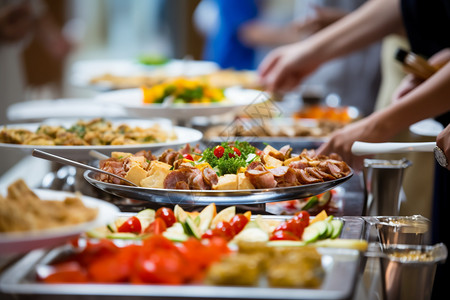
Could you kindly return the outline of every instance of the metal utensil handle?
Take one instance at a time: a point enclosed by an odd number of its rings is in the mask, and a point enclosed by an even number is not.
[[[127,180],[120,176],[103,170],[98,168],[93,167],[79,162],[75,161],[59,156],[49,153],[36,149],[35,148],[32,152],[32,156],[63,164],[81,168],[101,173],[111,176],[112,176],[130,184],[130,185],[137,186],[136,184],[128,180]]]
[[[372,154],[395,153],[418,152],[432,152],[436,146],[435,142],[406,143],[369,143],[357,141],[353,143],[351,150],[354,155],[367,155]]]

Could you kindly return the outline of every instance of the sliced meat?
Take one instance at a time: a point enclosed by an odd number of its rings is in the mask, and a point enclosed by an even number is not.
[[[210,186],[216,185],[218,182],[218,177],[216,173],[212,168],[208,167],[207,167],[202,170],[202,174],[204,182]]]
[[[180,168],[169,173],[166,177],[163,183],[165,188],[170,189],[186,189],[186,185],[190,190],[206,190],[212,188],[204,182],[202,172],[198,169],[194,167],[188,167],[184,166]]]
[[[172,149],[167,149],[159,156],[158,160],[162,162],[164,162],[172,166],[173,166],[174,162],[180,158],[180,156],[182,157],[181,153]]]
[[[191,152],[191,148],[189,143],[187,143],[184,148],[180,149],[181,150],[177,151],[183,155],[184,154],[190,154]]]
[[[266,170],[262,170],[252,169],[253,170],[248,170],[245,172],[245,176],[249,178],[250,181],[256,189],[272,188],[276,187],[277,183],[273,174],[270,172]]]
[[[290,168],[299,169],[306,169],[304,168],[309,167],[309,164],[307,160],[303,159],[302,160],[292,161],[289,165]]]
[[[99,163],[99,168],[103,170],[120,176],[123,177],[126,175],[126,170],[125,172],[123,161],[120,161],[114,158],[107,158],[109,159],[101,160]],[[121,182],[120,180],[114,177],[104,174],[99,173],[96,178],[101,181],[106,182],[117,184],[120,184]]]
[[[309,174],[306,170],[307,169],[294,169],[296,173],[297,179],[301,184],[309,184],[321,182],[321,180],[314,177]]]
[[[261,162],[255,161],[253,162],[252,162],[247,166],[247,170],[252,170],[267,171],[263,164]]]
[[[329,160],[322,161],[317,167],[318,169],[335,177],[336,178],[340,178],[346,176],[350,173],[350,169],[346,163],[342,161],[333,160],[331,159],[327,159]]]
[[[311,176],[318,179],[321,182],[325,181],[324,180],[322,175],[318,172],[316,168],[312,167],[309,167],[304,170]]]
[[[268,170],[274,175],[274,178],[277,182],[277,186],[280,187],[295,186],[299,184],[299,183],[296,176],[295,170],[289,167],[285,166],[275,168],[271,169]]]
[[[149,161],[155,160],[158,158],[155,155],[154,156],[150,150],[147,151],[143,150],[142,150],[140,151],[136,153],[135,152],[135,156],[143,156]]]
[[[292,147],[291,149],[290,145],[286,145],[282,147],[278,150],[284,155],[284,159],[282,160],[288,159],[291,155],[292,151]]]

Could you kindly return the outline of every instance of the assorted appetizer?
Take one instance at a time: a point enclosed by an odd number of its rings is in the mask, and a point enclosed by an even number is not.
[[[55,126],[42,124],[35,132],[26,129],[16,128],[7,128],[6,126],[0,130],[0,143],[49,146],[86,146],[93,145],[97,146],[112,145],[126,145],[156,143],[160,143],[177,139],[175,134],[164,129],[157,123],[152,126],[147,128],[137,127],[131,127],[127,124],[123,124],[116,126],[113,123],[102,118],[97,118],[89,121],[80,120],[68,128],[61,126]]]
[[[120,152],[112,152],[111,158],[100,161],[100,169],[119,175],[141,187],[165,189],[200,190],[246,190],[296,186],[329,181],[344,177],[350,174],[351,170],[345,162],[335,153],[329,156],[321,155],[316,155],[314,150],[303,150],[299,155],[292,155],[292,149],[287,145],[278,150],[269,145],[262,150],[257,149],[247,142],[236,141],[231,143],[224,142],[214,147],[206,148],[203,152],[198,147],[192,148],[188,144],[182,149],[178,150],[168,149],[157,157],[148,151],[141,151],[135,154]],[[120,180],[100,173],[96,178],[101,181],[120,184]]]
[[[150,104],[205,104],[222,102],[226,101],[223,90],[218,88],[213,87],[202,81],[198,80],[178,78],[150,87],[141,87],[143,94],[143,103]]]
[[[271,218],[265,218],[259,215],[253,217],[250,211],[243,213],[236,213],[236,206],[228,206],[217,213],[216,206],[213,202],[199,212],[187,212],[181,206],[177,205],[172,209],[165,207],[160,208],[156,211],[152,209],[145,209],[132,216],[124,216],[116,218],[115,222],[106,226],[94,229],[86,233],[88,237],[93,238],[140,240],[145,239],[154,234],[160,234],[170,240],[177,242],[187,241],[191,237],[198,239],[210,239],[218,237],[222,238],[233,244],[241,242],[267,242],[268,246],[288,245],[302,246],[326,239],[336,239],[340,234],[343,227],[343,220],[334,219],[332,215],[328,216],[325,211],[320,212],[317,216],[311,219],[308,211],[300,211],[290,218],[283,221]]]
[[[214,203],[197,212],[188,212],[176,205],[173,210],[164,206],[157,210],[145,209],[132,216],[119,217],[113,224],[87,232],[87,239],[80,239],[64,257],[60,257],[52,263],[38,266],[36,272],[38,279],[45,283],[98,283],[167,284],[198,284],[258,286],[263,275],[271,287],[319,288],[325,275],[321,255],[315,246],[336,247],[352,247],[364,251],[363,245],[366,241],[352,240],[342,240],[335,244],[331,241],[339,236],[343,225],[342,221],[329,216],[323,211],[313,219],[304,210],[284,221],[276,220],[260,216],[252,217],[250,211],[239,215],[233,205],[217,212]]]

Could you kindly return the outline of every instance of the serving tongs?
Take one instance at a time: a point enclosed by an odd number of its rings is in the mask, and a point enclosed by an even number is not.
[[[436,147],[436,142],[421,142],[413,143],[407,142],[403,143],[399,142],[375,143],[369,143],[365,142],[355,141],[352,146],[351,150],[353,154],[358,156],[365,155],[379,154],[394,153],[419,152],[433,152]]]
[[[105,174],[116,178],[132,186],[139,186],[134,183],[116,174],[108,172],[98,168],[72,160],[56,155],[43,151],[36,149],[35,148],[32,152],[32,156],[63,164],[72,166],[96,172]]]

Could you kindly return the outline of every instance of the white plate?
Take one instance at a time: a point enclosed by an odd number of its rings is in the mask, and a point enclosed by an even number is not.
[[[116,119],[111,121],[113,125],[127,124],[132,127],[140,126],[141,127],[150,127],[157,122],[165,129],[169,131],[174,129],[177,139],[161,143],[154,143],[127,145],[111,145],[89,146],[48,146],[28,145],[0,143],[0,148],[5,148],[22,150],[30,154],[34,148],[57,155],[75,160],[87,161],[93,159],[89,154],[89,150],[95,150],[109,156],[114,151],[129,152],[133,153],[142,150],[150,150],[154,153],[162,148],[175,147],[200,141],[203,136],[201,132],[197,130],[189,128],[176,126],[172,126],[169,120],[161,119],[157,121],[151,120],[129,119]],[[15,124],[7,125],[8,128],[23,128],[34,132],[41,124],[61,125],[67,128],[80,119],[51,119],[41,123],[35,123]]]
[[[7,114],[8,119],[12,121],[20,121],[24,122],[31,121],[39,121],[51,118],[90,118],[103,117],[108,118],[119,117],[123,118],[128,117],[126,113],[121,107],[115,106],[110,106],[106,107],[100,103],[96,103],[91,99],[59,99],[55,100],[35,100],[16,103],[8,107]]]
[[[165,106],[162,104],[147,104],[143,103],[143,93],[141,89],[127,89],[108,92],[103,93],[96,96],[95,100],[103,104],[116,105],[123,108],[129,115],[136,117],[164,117],[179,120],[188,120],[197,116],[208,116],[222,114],[250,105],[260,103],[270,99],[269,94],[258,90],[244,89],[237,87],[232,87],[225,90],[225,97],[229,100],[223,103],[203,104],[176,104],[169,106]]]
[[[117,76],[129,77],[142,76],[163,75],[168,77],[183,76],[197,76],[204,75],[218,71],[221,68],[216,63],[209,61],[187,60],[172,60],[165,64],[160,66],[150,66],[144,65],[130,59],[105,59],[101,60],[84,60],[75,62],[71,68],[70,83],[76,87],[91,88],[102,90],[114,89],[114,87],[104,83],[94,84],[89,81],[94,78],[106,74],[111,74]]]
[[[80,234],[93,228],[104,225],[113,221],[115,217],[120,211],[116,206],[105,201],[87,196],[82,196],[82,200],[86,207],[98,208],[98,214],[95,220],[75,225],[29,232],[17,233],[0,233],[0,254],[23,253],[38,248],[49,247],[64,243],[72,238],[76,237]],[[57,200],[62,201],[67,197],[74,196],[73,193],[49,190],[36,189],[34,191],[41,200]]]
[[[433,119],[425,119],[414,124],[409,127],[410,131],[417,135],[435,137],[444,129],[442,124],[438,122]]]

